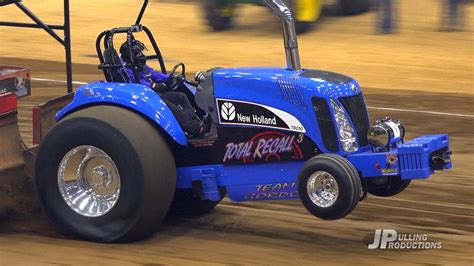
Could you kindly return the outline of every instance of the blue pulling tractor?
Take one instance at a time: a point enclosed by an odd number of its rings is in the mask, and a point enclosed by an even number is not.
[[[114,34],[126,34],[129,43],[142,31],[148,36],[155,52],[147,58],[158,60],[162,72],[174,77],[177,67],[168,74],[163,58],[150,30],[138,23],[146,7],[146,0],[135,26],[107,30],[98,36],[97,51],[106,80],[88,84],[78,88],[71,103],[56,114],[57,123],[46,136],[40,148],[36,163],[36,182],[40,199],[48,216],[65,233],[87,240],[103,242],[131,241],[141,239],[153,233],[167,214],[202,214],[210,211],[227,195],[232,201],[283,200],[300,199],[309,212],[319,218],[329,220],[340,219],[349,214],[368,193],[378,196],[393,196],[404,190],[412,179],[427,178],[436,171],[451,168],[448,135],[428,135],[408,141],[404,139],[405,129],[400,121],[389,118],[370,123],[366,104],[359,84],[352,78],[331,72],[301,68],[293,19],[290,10],[279,0],[265,0],[267,4],[282,20],[287,67],[279,68],[216,68],[195,74],[194,81],[186,80],[183,91],[196,109],[196,116],[201,118],[207,113],[213,120],[211,131],[204,136],[193,137],[184,132],[168,107],[156,92],[142,84],[130,83],[124,70],[125,66],[114,48]]]

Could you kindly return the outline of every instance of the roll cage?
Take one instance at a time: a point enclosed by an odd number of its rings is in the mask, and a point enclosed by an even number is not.
[[[125,67],[129,67],[133,72],[134,78],[137,82],[140,80],[138,74],[135,61],[132,55],[132,42],[135,38],[133,33],[145,32],[152,46],[155,53],[154,55],[148,55],[146,59],[153,60],[158,60],[159,62],[162,73],[167,74],[167,72],[163,57],[150,29],[140,24],[142,18],[148,4],[148,0],[144,0],[144,3],[139,13],[136,21],[134,25],[127,27],[120,27],[107,30],[99,34],[96,41],[96,47],[97,53],[100,63],[98,67],[104,71],[104,75],[108,82],[117,81],[113,79],[113,72],[117,72]],[[126,34],[127,36],[126,40],[128,44],[129,52],[129,63],[125,63],[121,59],[113,60],[113,57],[117,58],[118,55],[114,46],[114,38],[115,34]],[[113,56],[112,60],[108,60],[105,55],[107,52],[117,56]]]

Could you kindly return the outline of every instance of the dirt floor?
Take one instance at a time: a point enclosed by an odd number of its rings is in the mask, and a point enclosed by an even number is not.
[[[372,119],[389,115],[404,120],[410,138],[423,134],[449,133],[452,145],[454,169],[435,174],[431,179],[414,181],[404,193],[392,198],[371,197],[360,203],[351,215],[339,221],[322,221],[310,216],[299,202],[256,202],[235,204],[226,199],[211,214],[196,218],[169,218],[161,230],[148,240],[129,244],[104,245],[73,240],[58,234],[49,224],[36,203],[30,180],[23,178],[19,169],[3,174],[0,192],[3,196],[0,204],[0,265],[25,264],[178,264],[336,264],[425,264],[472,265],[474,261],[474,188],[473,171],[474,153],[472,136],[474,127],[473,62],[473,24],[469,21],[465,32],[438,33],[438,1],[403,1],[400,34],[385,36],[373,35],[373,13],[347,18],[325,18],[314,31],[299,38],[303,65],[308,67],[331,70],[355,76],[364,88]],[[182,60],[186,62],[191,72],[217,66],[266,65],[284,65],[284,58],[279,29],[274,20],[266,11],[256,7],[243,8],[235,29],[225,33],[211,33],[204,25],[197,7],[191,4],[151,4],[144,21],[155,31],[169,64]],[[128,18],[129,25],[135,17],[123,10],[135,10],[135,1],[125,1],[120,7],[109,8],[118,1],[86,1],[72,2],[74,64],[75,80],[86,81],[102,79],[92,47],[97,33]],[[30,66],[35,78],[64,79],[61,50],[41,32],[0,28],[0,64]],[[443,242],[443,248],[438,250],[400,251],[368,250],[366,245],[373,241],[374,229],[394,229],[401,233],[427,233],[430,240]],[[27,144],[31,144],[31,106],[64,92],[65,84],[33,80],[33,95],[21,100],[19,114],[22,135]],[[59,22],[60,11],[43,4],[24,1],[52,22]],[[15,16],[10,7],[4,7],[0,20],[7,20]],[[415,110],[421,112],[381,111],[379,107]],[[31,52],[31,43],[24,41],[26,35],[36,40],[35,53]],[[177,12],[187,15],[175,21]],[[107,5],[107,17],[100,14]],[[468,15],[474,15],[474,9],[469,6]],[[441,112],[446,114],[423,113],[427,111]]]

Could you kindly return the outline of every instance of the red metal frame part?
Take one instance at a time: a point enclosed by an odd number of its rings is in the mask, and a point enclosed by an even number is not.
[[[6,93],[0,94],[0,115],[13,111],[15,111],[17,108],[17,99],[15,94],[10,92]]]

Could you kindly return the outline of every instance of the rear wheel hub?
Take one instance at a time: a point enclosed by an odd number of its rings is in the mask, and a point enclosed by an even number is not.
[[[114,208],[120,194],[120,176],[117,168],[111,157],[107,155],[104,151],[96,147],[87,145],[72,148],[63,158],[60,163],[57,178],[59,191],[62,197],[69,207],[77,213],[84,216],[91,217],[98,217],[104,215]]]

